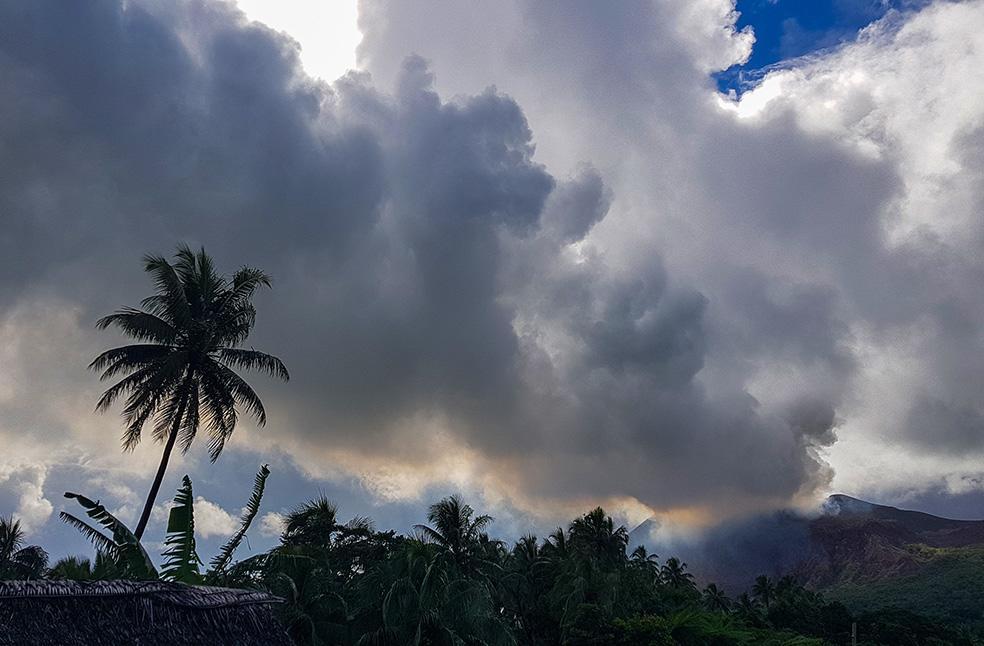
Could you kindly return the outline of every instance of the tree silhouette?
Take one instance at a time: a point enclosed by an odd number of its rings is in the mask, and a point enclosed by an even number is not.
[[[541,554],[546,557],[555,560],[561,560],[567,557],[569,553],[568,544],[568,538],[563,527],[558,527],[555,531],[551,533],[545,541],[541,548]]]
[[[533,534],[524,535],[509,549],[483,531],[489,520],[454,496],[432,506],[428,526],[417,526],[421,536],[399,536],[393,531],[377,532],[364,516],[340,525],[334,505],[321,496],[290,512],[280,546],[231,564],[232,555],[258,511],[267,469],[259,471],[239,528],[204,575],[205,584],[265,590],[280,598],[276,614],[295,643],[306,645],[370,646],[411,645],[509,646],[669,644],[765,644],[810,645],[847,643],[855,622],[867,645],[931,643],[971,646],[979,641],[968,625],[956,628],[908,610],[888,609],[854,616],[843,604],[827,601],[822,593],[806,589],[789,576],[774,581],[762,576],[755,586],[757,601],[744,592],[732,601],[712,582],[699,593],[683,561],[671,557],[662,568],[661,581],[652,576],[656,557],[639,548],[612,566],[604,557],[623,537],[603,513],[588,513],[540,543]],[[132,533],[101,504],[73,493],[93,524],[65,515],[99,550],[94,564],[81,558],[64,558],[42,575],[50,579],[89,580],[126,578],[198,581],[191,485],[186,482],[178,492],[170,518],[165,569],[158,574]],[[6,564],[24,548],[13,521],[0,522],[0,556]],[[1,584],[5,594],[28,586]]]
[[[47,576],[52,579],[73,580],[110,580],[124,578],[126,573],[119,563],[108,552],[97,550],[94,561],[87,558],[75,556],[67,556],[56,562],[49,570]]]
[[[243,267],[230,278],[220,276],[203,248],[195,254],[187,245],[180,245],[173,265],[162,256],[146,256],[144,269],[154,278],[155,294],[141,301],[142,309],[126,307],[97,321],[97,329],[114,327],[139,342],[105,351],[94,359],[89,368],[102,372],[101,380],[126,375],[102,394],[96,410],[107,410],[119,397],[126,396],[122,413],[125,423],[123,450],[131,450],[139,443],[144,425],[153,418],[155,440],[164,442],[164,452],[134,535],[139,539],[143,534],[175,444],[180,440],[183,453],[191,447],[201,424],[208,430],[210,459],[216,461],[237,423],[237,406],[251,413],[262,427],[267,417],[259,396],[233,369],[260,370],[285,381],[290,377],[285,366],[278,358],[255,350],[239,348],[254,327],[256,312],[251,300],[258,287],[270,287],[270,277],[258,269]]]
[[[332,536],[339,527],[337,516],[337,506],[322,495],[316,498],[306,502],[290,511],[285,518],[282,544],[290,546],[305,546],[326,547],[330,546]]]
[[[645,572],[651,575],[653,580],[658,579],[660,570],[658,555],[654,553],[650,553],[644,545],[639,545],[635,547],[630,555],[630,564],[635,568]]]
[[[673,588],[682,589],[695,587],[693,574],[687,572],[687,564],[674,557],[669,557],[661,570],[661,576],[665,584]]]
[[[419,525],[415,526],[425,540],[435,543],[458,559],[469,555],[478,544],[482,532],[493,520],[491,516],[483,515],[474,517],[474,509],[455,494],[430,506],[427,519],[431,525]]]
[[[18,520],[0,517],[0,580],[17,579],[34,579],[41,578],[47,569],[48,555],[46,551],[37,545],[24,545],[24,533]]]
[[[751,590],[752,596],[762,603],[764,607],[768,610],[775,596],[776,589],[775,585],[770,578],[764,575],[761,575],[756,578]]]
[[[600,563],[610,567],[622,564],[627,558],[625,552],[628,542],[628,534],[626,528],[622,526],[615,528],[612,518],[606,515],[603,509],[598,507],[572,522],[569,529],[569,540],[572,547],[577,551]]]
[[[702,594],[704,607],[713,612],[728,612],[731,606],[731,603],[724,591],[719,588],[716,584],[712,583],[707,585]]]

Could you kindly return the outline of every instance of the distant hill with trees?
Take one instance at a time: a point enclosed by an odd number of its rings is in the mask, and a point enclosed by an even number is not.
[[[829,497],[815,516],[785,510],[712,528],[693,545],[682,548],[699,581],[713,581],[732,594],[748,588],[762,572],[776,580],[788,575],[808,589],[822,592],[826,598],[843,602],[853,612],[881,611],[890,608],[918,613],[950,625],[984,629],[984,520],[956,520],[873,503],[837,493]],[[631,544],[645,542],[653,523],[646,523],[630,532]]]

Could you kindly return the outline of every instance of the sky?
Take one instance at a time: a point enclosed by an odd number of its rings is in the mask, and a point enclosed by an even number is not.
[[[119,412],[93,413],[103,383],[85,368],[95,354],[124,340],[93,323],[118,307],[137,304],[153,288],[139,261],[144,253],[170,253],[179,242],[205,246],[227,272],[247,263],[272,273],[275,287],[257,296],[258,320],[249,344],[283,358],[293,376],[287,385],[250,375],[269,412],[266,428],[242,423],[217,463],[209,464],[204,443],[172,461],[147,536],[162,535],[168,499],[186,472],[193,479],[203,559],[233,530],[259,464],[271,467],[267,496],[248,550],[273,545],[282,513],[321,492],[338,502],[343,518],[368,514],[383,528],[408,529],[434,500],[457,491],[495,518],[497,534],[544,533],[599,503],[630,527],[654,515],[662,533],[687,532],[760,511],[813,506],[833,492],[960,517],[984,517],[984,362],[982,356],[984,205],[984,2],[768,1],[620,2],[512,0],[495,3],[308,2],[99,0],[78,4],[39,0],[33,3],[0,2],[0,488],[0,515],[14,514],[53,554],[89,551],[56,514],[74,505],[61,492],[82,492],[134,522],[161,449],[147,440],[132,453],[121,453]]]
[[[739,15],[735,25],[738,30],[749,28],[754,32],[755,44],[747,59],[715,74],[719,89],[724,92],[731,90],[738,94],[755,85],[765,72],[773,68],[791,64],[799,58],[834,48],[855,40],[861,30],[893,11],[905,12],[924,7],[929,4],[929,0],[741,0],[736,4]]]

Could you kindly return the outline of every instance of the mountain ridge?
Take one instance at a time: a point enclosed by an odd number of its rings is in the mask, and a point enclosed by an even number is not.
[[[862,611],[893,607],[922,612],[955,624],[984,626],[984,546],[984,520],[960,520],[874,503],[843,494],[832,494],[813,515],[786,509],[719,525],[689,544],[655,546],[660,553],[676,553],[693,566],[693,572],[701,583],[715,582],[733,596],[749,589],[756,575],[765,574],[773,579],[791,574],[799,583],[824,593],[830,599],[842,601],[853,610]],[[657,521],[652,519],[636,527],[629,535],[634,542],[643,542]]]
[[[701,580],[718,582],[733,592],[746,589],[758,573],[776,577],[792,573],[802,584],[821,589],[834,585],[884,579],[914,573],[924,563],[926,556],[919,546],[942,549],[984,546],[984,520],[959,520],[867,501],[837,492],[828,496],[815,515],[792,510],[783,510],[722,524],[710,530],[693,544],[655,546],[658,551],[681,551],[684,558],[695,566],[695,572]],[[659,523],[649,518],[630,532],[631,543],[646,543],[650,533]]]

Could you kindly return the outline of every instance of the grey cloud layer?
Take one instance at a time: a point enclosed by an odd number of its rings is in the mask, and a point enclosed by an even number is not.
[[[715,105],[706,72],[747,54],[748,36],[732,32],[731,3],[705,0],[686,11],[683,4],[518,3],[489,5],[481,21],[467,21],[455,5],[401,19],[400,3],[363,2],[364,57],[379,83],[355,73],[329,86],[302,75],[293,43],[216,3],[0,3],[0,272],[0,316],[9,317],[35,302],[55,302],[75,308],[79,327],[109,309],[138,300],[149,287],[137,270],[141,252],[166,251],[178,240],[204,243],[224,266],[243,261],[272,271],[277,288],[263,297],[256,345],[284,357],[294,376],[289,385],[257,384],[270,403],[271,439],[316,475],[341,469],[361,476],[382,467],[427,471],[453,453],[468,456],[473,480],[524,508],[547,501],[633,497],[652,507],[748,508],[779,504],[827,485],[831,474],[816,450],[832,443],[858,369],[855,323],[888,318],[892,307],[922,311],[922,304],[899,304],[882,292],[899,277],[873,278],[875,262],[885,262],[879,219],[901,186],[896,160],[867,158],[832,137],[805,131],[793,110],[741,125]],[[3,434],[28,433],[43,412],[0,423]],[[73,396],[59,419],[90,415],[86,397]],[[82,371],[64,386],[87,394],[95,389]],[[939,315],[957,326],[962,304]],[[38,442],[58,444],[60,436],[38,431]],[[94,345],[109,339],[78,333]],[[17,404],[0,398],[0,413]]]
[[[778,415],[803,430],[819,444],[831,443],[830,424],[842,426],[830,457],[843,468],[840,486],[873,493],[934,486],[950,475],[965,483],[975,467],[956,455],[980,455],[984,447],[979,394],[984,384],[980,355],[984,299],[980,298],[982,185],[980,180],[981,54],[979,28],[984,21],[984,2],[912,3],[920,12],[892,13],[851,44],[772,73],[739,104],[718,98],[706,73],[740,61],[747,53],[749,34],[734,33],[733,1],[617,3],[501,2],[471,21],[457,3],[434,0],[432,14],[382,0],[362,0],[365,36],[360,52],[364,66],[381,78],[392,77],[396,51],[416,51],[432,60],[441,88],[464,93],[489,80],[520,101],[538,138],[538,156],[557,168],[584,158],[596,164],[615,196],[609,216],[588,236],[597,253],[630,275],[642,275],[656,250],[673,281],[704,296],[702,368],[695,379],[712,402],[745,391],[755,398],[760,416]],[[721,434],[721,441],[740,443],[743,436]]]

